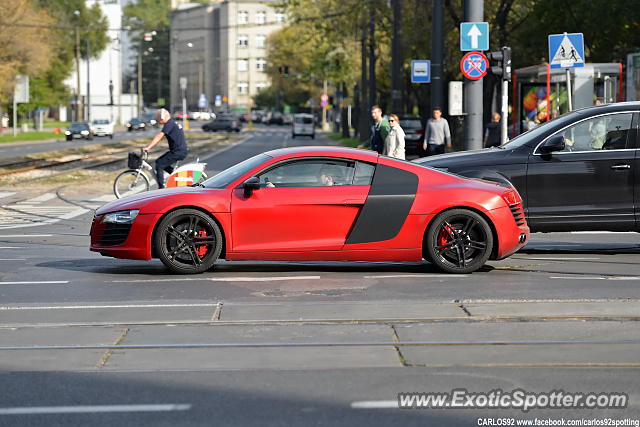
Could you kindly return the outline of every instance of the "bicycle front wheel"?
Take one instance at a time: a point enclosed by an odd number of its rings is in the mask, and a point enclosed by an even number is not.
[[[145,173],[135,170],[127,170],[117,176],[114,182],[114,194],[119,199],[131,195],[140,193],[145,191],[149,191],[150,187],[150,182]]]

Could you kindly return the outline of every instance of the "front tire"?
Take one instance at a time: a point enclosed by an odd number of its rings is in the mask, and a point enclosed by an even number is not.
[[[485,219],[475,212],[465,209],[452,209],[439,214],[433,221],[428,230],[425,240],[424,257],[440,270],[449,273],[463,274],[475,271],[483,266],[491,255],[494,243],[491,228]]]
[[[116,177],[113,188],[115,196],[119,199],[131,195],[140,193],[145,191],[149,191],[150,187],[150,183],[149,179],[145,173],[132,169],[123,172]]]
[[[219,257],[222,250],[222,234],[220,228],[214,220],[203,212],[193,209],[179,209],[168,214],[160,222],[153,237],[153,244],[158,256],[165,266],[175,273],[182,274],[195,274],[204,272],[210,269]]]

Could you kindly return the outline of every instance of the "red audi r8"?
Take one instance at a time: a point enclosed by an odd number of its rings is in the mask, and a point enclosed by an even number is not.
[[[294,147],[267,152],[248,159],[214,176],[198,186],[158,190],[132,196],[109,203],[97,210],[91,229],[91,250],[111,257],[144,260],[158,258],[172,271],[178,273],[199,273],[210,269],[219,258],[230,260],[270,260],[419,261],[425,259],[441,270],[453,273],[467,273],[477,270],[489,259],[503,259],[524,246],[529,234],[520,197],[515,188],[492,182],[465,178],[412,163],[381,156],[374,152],[338,147]]]

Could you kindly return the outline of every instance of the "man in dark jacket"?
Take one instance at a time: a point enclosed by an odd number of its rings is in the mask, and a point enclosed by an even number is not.
[[[371,115],[374,123],[371,129],[370,148],[381,155],[384,150],[385,141],[390,132],[390,125],[388,121],[383,118],[382,109],[378,105],[374,105],[371,110]]]
[[[500,124],[501,116],[499,113],[492,113],[492,120],[486,127],[484,138],[484,146],[488,148],[489,147],[496,147],[501,145],[501,128]]]
[[[162,140],[166,136],[170,150],[157,159],[155,172],[158,188],[164,188],[164,172],[173,173],[173,164],[180,160],[186,158],[188,151],[185,136],[182,127],[175,122],[171,117],[169,112],[165,109],[160,109],[157,113],[157,121],[164,126],[161,131],[155,135],[152,141],[145,147],[141,149],[146,152],[150,150]]]

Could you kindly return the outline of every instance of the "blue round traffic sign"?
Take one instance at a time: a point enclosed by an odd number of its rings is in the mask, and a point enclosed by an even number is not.
[[[482,52],[469,52],[463,56],[461,61],[460,66],[462,72],[465,77],[471,80],[477,80],[483,77],[487,74],[488,66],[488,59]]]

